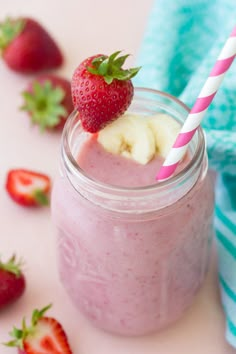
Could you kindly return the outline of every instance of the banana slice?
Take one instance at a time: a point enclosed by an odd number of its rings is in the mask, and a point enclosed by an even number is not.
[[[125,114],[101,130],[98,135],[98,142],[103,146],[106,151],[132,159],[141,164],[147,164],[156,154],[165,158],[170,150],[180,130],[180,125],[171,117],[165,114],[159,114],[152,116],[141,116],[129,114]]]
[[[156,114],[158,115],[151,116],[147,118],[147,123],[154,135],[155,138],[156,154],[164,158],[166,158],[170,150],[173,145],[180,130],[180,124],[175,120],[173,118],[166,114]]]
[[[129,114],[125,114],[107,126],[99,132],[98,137],[98,142],[103,146],[106,151],[126,157],[132,159],[137,162],[141,164],[145,164],[149,162],[155,155],[156,151],[155,143],[155,139],[152,131],[150,127],[148,126],[144,117]]]

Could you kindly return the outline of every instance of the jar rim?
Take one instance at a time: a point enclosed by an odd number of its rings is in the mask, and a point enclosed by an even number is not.
[[[180,171],[175,175],[165,180],[149,185],[134,187],[127,187],[115,185],[107,184],[93,178],[86,173],[79,165],[73,155],[71,149],[69,140],[70,134],[73,124],[78,118],[78,113],[75,109],[68,118],[63,131],[62,136],[62,155],[66,158],[67,164],[69,169],[75,173],[78,174],[96,187],[104,188],[114,191],[112,192],[129,191],[148,191],[169,187],[182,181],[184,176],[201,162],[205,149],[205,143],[204,134],[200,125],[196,132],[198,136],[196,148],[192,157],[189,163]],[[185,110],[187,114],[190,112],[190,109],[181,101],[177,98],[167,93],[157,90],[148,88],[140,87],[135,87],[135,93],[142,93],[144,92],[153,94],[161,97],[166,98],[174,102]]]

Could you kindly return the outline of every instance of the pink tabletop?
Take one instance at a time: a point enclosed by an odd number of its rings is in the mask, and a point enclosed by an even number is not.
[[[40,134],[37,128],[31,126],[26,115],[17,109],[21,104],[20,93],[30,78],[13,73],[0,62],[0,115],[1,119],[0,140],[0,216],[1,223],[0,244],[0,252],[4,259],[15,253],[25,259],[25,273],[27,280],[27,289],[21,300],[0,313],[0,343],[7,340],[9,331],[14,324],[18,325],[24,315],[29,316],[33,308],[42,307],[49,303],[54,303],[50,314],[58,318],[66,329],[74,354],[177,354],[232,354],[236,352],[225,343],[224,336],[224,319],[218,293],[215,257],[205,285],[192,306],[180,321],[161,333],[140,338],[125,338],[109,335],[94,328],[76,312],[59,282],[56,268],[54,232],[49,209],[27,210],[13,203],[4,191],[5,175],[10,168],[23,167],[37,170],[47,173],[53,178],[57,172],[60,138],[59,134]],[[1,19],[8,15],[26,15],[35,17],[45,24],[58,40],[66,55],[66,63],[60,73],[70,78],[75,67],[84,58],[95,53],[110,53],[118,49],[122,49],[136,56],[152,1],[120,0],[116,2],[105,0],[96,1],[92,0],[83,1],[69,0],[62,1],[2,0],[1,5]],[[15,354],[16,350],[1,346],[0,354]],[[135,60],[131,57],[130,62]]]

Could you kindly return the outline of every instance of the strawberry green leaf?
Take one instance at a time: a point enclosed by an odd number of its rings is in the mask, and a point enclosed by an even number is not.
[[[124,70],[121,72],[118,71],[114,73],[114,78],[118,79],[119,80],[128,80],[135,76],[139,70],[141,68],[130,68],[132,69]]]
[[[87,71],[95,75],[97,75],[97,69],[96,69],[92,67],[87,67]]]
[[[39,319],[43,317],[46,312],[47,312],[49,308],[50,309],[52,305],[50,304],[40,310],[36,309],[34,310],[32,314],[31,323],[32,327],[33,327],[38,323]]]
[[[25,25],[25,21],[18,19],[15,20],[10,18],[7,18],[4,22],[0,23],[0,51],[2,51],[3,52],[14,39],[15,38],[23,31]]]
[[[139,67],[128,69],[122,69],[122,67],[129,55],[124,55],[119,57],[120,52],[122,51],[118,51],[109,56],[109,57],[105,56],[101,56],[96,58],[92,61],[92,67],[87,67],[87,69],[91,74],[102,76],[107,84],[111,84],[114,79],[121,80],[129,80],[137,74],[141,67]]]
[[[14,339],[12,340],[11,340],[5,343],[2,343],[6,346],[13,347],[17,347],[21,348],[22,347],[18,344],[18,340]]]
[[[108,66],[109,58],[107,58],[103,61],[102,61],[98,68],[98,71],[99,75],[104,76],[107,74],[108,70]]]
[[[61,119],[66,119],[68,113],[62,103],[65,96],[64,90],[59,87],[53,87],[51,82],[47,79],[44,83],[40,83],[35,81],[32,86],[32,92],[26,91],[22,93],[24,103],[21,109],[27,111],[31,116],[32,122],[39,125],[41,131],[44,131],[47,127],[51,128],[59,124]]]
[[[39,205],[45,206],[49,205],[49,199],[47,194],[43,191],[39,189],[40,190],[35,190],[35,193],[34,191],[33,195],[36,201]]]
[[[115,52],[109,56],[109,64],[113,63],[115,59],[121,52],[122,51],[117,51]]]
[[[119,68],[120,69],[125,62],[126,60],[129,56],[129,54],[122,56],[117,59],[116,58],[115,65],[115,66]]]
[[[15,327],[14,326],[12,330],[9,334],[13,339],[3,344],[7,345],[5,346],[13,347],[17,347],[21,349],[23,349],[23,342],[29,332],[27,330],[23,329],[19,329]]]
[[[0,263],[0,269],[2,269],[15,275],[18,277],[21,276],[21,268],[23,264],[23,262],[21,260],[17,262],[16,259],[15,255],[14,255],[5,263],[4,264],[1,260]]]
[[[100,56],[96,58],[94,58],[92,63],[95,65],[97,64],[95,63],[100,63],[108,57],[106,56],[102,56],[104,55]]]
[[[16,339],[21,339],[23,334],[23,330],[19,329],[15,327],[14,326],[12,333]]]
[[[105,77],[104,75],[104,79],[107,84],[111,84],[114,78],[114,77],[106,75]]]

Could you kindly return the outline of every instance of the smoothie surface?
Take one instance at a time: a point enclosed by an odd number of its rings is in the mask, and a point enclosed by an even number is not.
[[[165,160],[158,155],[146,164],[144,165],[136,162],[129,158],[107,152],[98,142],[95,136],[91,135],[83,144],[78,155],[77,160],[79,165],[85,172],[88,176],[100,182],[116,186],[125,187],[142,187],[156,184],[155,175],[156,177],[157,172]],[[180,172],[189,162],[189,158],[187,156],[179,165],[176,173]]]

